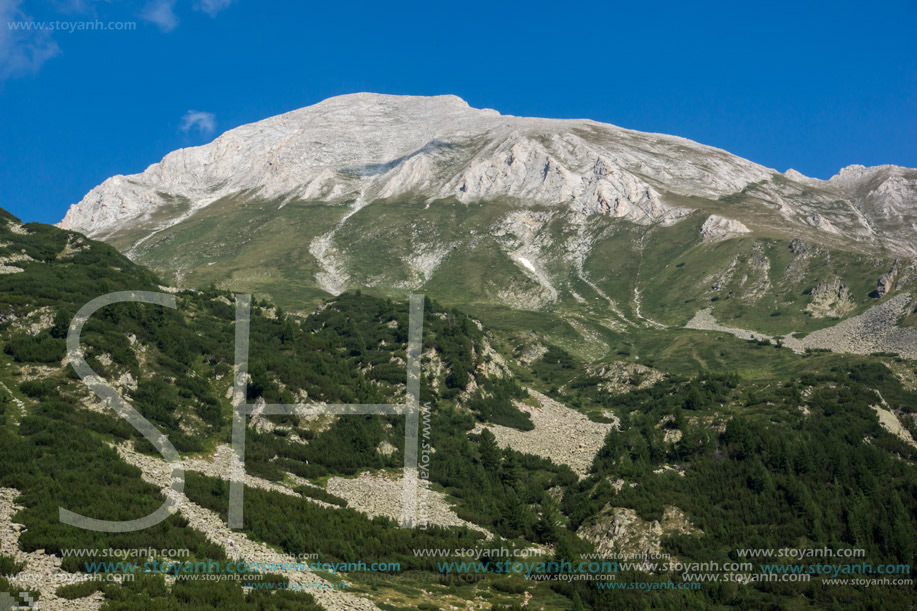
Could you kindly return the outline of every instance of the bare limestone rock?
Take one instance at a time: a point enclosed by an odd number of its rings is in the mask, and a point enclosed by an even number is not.
[[[597,365],[591,365],[587,367],[589,375],[598,376],[605,380],[598,385],[601,389],[611,394],[619,394],[634,390],[647,388],[662,380],[665,376],[661,371],[636,363],[631,363],[620,361]]]
[[[703,242],[713,242],[727,239],[749,233],[751,231],[742,223],[733,219],[728,219],[718,215],[711,215],[703,224],[701,230],[701,237]]]
[[[878,297],[883,297],[891,291],[892,291],[899,272],[899,262],[897,258],[893,264],[892,268],[886,273],[879,278],[876,291]]]
[[[607,557],[618,556],[657,555],[661,553],[661,541],[664,536],[683,534],[699,536],[704,533],[693,526],[682,510],[673,506],[665,507],[662,520],[649,522],[640,518],[634,510],[629,508],[606,506],[600,514],[583,525],[577,530],[577,535],[595,546],[596,552]]]
[[[529,388],[528,393],[538,401],[538,407],[532,407],[520,402],[516,403],[517,407],[529,414],[535,428],[529,431],[522,431],[509,427],[489,424],[485,426],[494,434],[498,445],[519,451],[544,457],[556,462],[569,465],[574,472],[582,478],[586,475],[595,455],[604,444],[605,437],[610,430],[619,426],[618,422],[610,423],[600,423],[591,421],[585,415]]]
[[[15,503],[20,491],[10,488],[0,488],[0,554],[11,557],[14,561],[23,565],[22,570],[8,580],[17,587],[38,591],[40,595],[39,603],[36,608],[55,611],[94,611],[100,608],[103,602],[102,592],[95,592],[89,596],[72,600],[62,599],[55,594],[57,588],[76,582],[79,577],[61,569],[61,559],[54,555],[44,553],[44,549],[26,553],[20,549],[19,542],[20,534],[25,531],[25,526],[12,521],[13,515],[23,508]],[[24,603],[21,608],[29,606]]]
[[[810,303],[806,306],[806,312],[817,318],[840,318],[848,314],[855,309],[856,305],[848,287],[839,277],[835,277],[831,280],[826,282],[820,282],[812,291]]]
[[[397,522],[401,519],[402,503],[402,473],[372,472],[367,471],[354,478],[336,477],[328,478],[327,491],[346,500],[349,507],[372,517],[385,516]],[[424,523],[446,527],[453,526],[463,527],[482,533],[488,540],[493,537],[492,533],[481,527],[458,517],[444,494],[430,489],[420,479],[418,489],[418,516]]]
[[[244,560],[249,563],[298,564],[298,559],[277,551],[268,545],[252,540],[245,533],[231,530],[223,519],[216,513],[192,502],[185,494],[177,494],[171,487],[172,466],[164,460],[135,452],[126,444],[115,447],[124,461],[139,468],[143,480],[159,487],[163,493],[175,501],[177,509],[188,522],[190,527],[204,534],[211,542],[224,548],[229,558]],[[346,610],[357,611],[379,611],[371,600],[340,590],[317,588],[308,590],[319,605],[330,611]],[[283,574],[292,581],[328,584],[325,580],[312,572],[292,570]],[[246,485],[252,485],[255,481],[246,476]],[[229,476],[224,472],[223,478]]]
[[[587,120],[560,120],[507,116],[490,109],[475,109],[456,96],[417,97],[359,93],[332,98],[311,106],[229,130],[207,145],[174,151],[139,175],[112,177],[88,193],[81,202],[72,207],[59,226],[103,238],[137,222],[154,221],[169,226],[224,197],[245,192],[265,198],[295,198],[333,202],[364,201],[414,194],[433,200],[451,197],[466,202],[505,198],[526,204],[558,206],[589,214],[605,214],[642,224],[675,222],[691,211],[667,200],[665,193],[716,198],[740,191],[750,183],[769,180],[776,172],[712,147],[661,134],[647,134]],[[183,210],[171,218],[158,218],[156,212],[168,206]]]

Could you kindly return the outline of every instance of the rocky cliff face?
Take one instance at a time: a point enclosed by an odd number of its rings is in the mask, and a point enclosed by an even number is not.
[[[418,97],[354,93],[228,131],[207,145],[174,151],[141,174],[109,178],[70,209],[60,226],[103,239],[181,285],[221,287],[270,295],[286,307],[299,308],[348,289],[363,288],[394,294],[421,290],[453,305],[487,304],[556,314],[584,340],[573,346],[600,355],[606,348],[601,329],[623,330],[643,326],[683,325],[708,305],[716,316],[745,316],[775,335],[808,330],[813,320],[851,316],[868,308],[871,294],[883,298],[909,282],[917,249],[917,171],[893,166],[846,168],[827,182],[791,171],[780,173],[717,149],[676,137],[638,132],[592,121],[524,118],[473,108],[455,96]],[[888,272],[896,258],[902,273]]]
[[[840,278],[836,277],[829,281],[819,283],[812,292],[812,301],[805,309],[814,317],[819,318],[831,317],[840,318],[854,310],[856,305],[850,294],[849,288]]]
[[[208,145],[174,151],[139,175],[111,177],[70,209],[60,226],[104,238],[147,219],[166,227],[226,196],[243,193],[256,197],[341,202],[412,196],[431,200],[451,198],[464,202],[510,199],[524,203],[564,206],[586,214],[604,214],[644,224],[676,222],[690,212],[685,197],[722,198],[759,184],[769,185],[765,199],[785,215],[828,233],[844,233],[867,240],[891,232],[893,247],[912,254],[913,249],[901,232],[917,229],[914,201],[917,193],[917,172],[903,168],[850,166],[828,182],[809,179],[791,170],[785,175],[714,148],[671,136],[643,133],[586,120],[558,120],[505,116],[493,110],[474,109],[456,96],[419,97],[355,94],[333,98],[315,105],[230,130]],[[839,200],[844,204],[838,208],[826,204]]]
[[[836,189],[856,203],[874,231],[881,236],[890,251],[913,257],[917,249],[914,238],[917,233],[917,170],[891,165],[885,165],[867,168],[861,165],[853,165],[845,168],[827,182],[828,186]]]
[[[421,97],[356,94],[329,99],[322,103],[231,130],[208,145],[175,151],[137,176],[115,176],[90,192],[83,201],[72,207],[60,226],[103,237],[141,218],[149,218],[175,198],[187,199],[193,211],[225,196],[244,191],[266,198],[297,198],[326,201],[359,201],[418,194],[432,199],[453,197],[465,202],[505,198],[572,207],[583,212],[609,214],[643,223],[674,221],[686,212],[666,201],[665,193],[717,197],[740,190],[751,182],[770,178],[772,171],[719,150],[671,136],[645,134],[585,120],[555,120],[506,116],[492,110],[473,109],[456,96]]]

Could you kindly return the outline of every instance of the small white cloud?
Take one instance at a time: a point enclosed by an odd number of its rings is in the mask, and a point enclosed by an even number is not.
[[[21,0],[0,0],[0,81],[16,76],[20,76],[36,72],[44,62],[61,53],[60,48],[53,39],[50,31],[37,29],[34,21],[20,9]]]
[[[175,0],[151,0],[144,8],[141,13],[142,18],[156,25],[164,32],[168,32],[176,28],[178,24],[178,19],[174,12]]]
[[[234,1],[232,0],[195,0],[194,5],[195,10],[204,12],[213,17],[226,8]]]
[[[215,131],[216,127],[215,115],[212,113],[193,110],[188,110],[183,117],[180,128],[183,132],[188,133],[193,130],[203,135],[210,135]]]

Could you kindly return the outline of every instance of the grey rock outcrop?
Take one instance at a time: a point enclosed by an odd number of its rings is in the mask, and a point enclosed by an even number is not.
[[[810,303],[806,306],[806,311],[816,318],[840,318],[853,311],[856,305],[850,293],[850,289],[838,276],[829,281],[821,282],[812,290]]]
[[[703,242],[714,242],[739,236],[743,234],[750,233],[750,231],[742,222],[732,219],[728,219],[718,215],[711,215],[704,223],[701,229],[701,238]]]
[[[897,258],[893,264],[892,268],[878,279],[876,292],[879,298],[883,297],[893,290],[899,271],[899,262]]]
[[[657,555],[661,553],[661,541],[664,536],[683,534],[698,536],[703,533],[691,524],[687,516],[679,508],[672,506],[665,507],[662,520],[649,522],[639,517],[635,510],[628,508],[607,506],[600,515],[577,529],[577,535],[595,546],[597,553],[607,557],[631,557],[643,555]]]

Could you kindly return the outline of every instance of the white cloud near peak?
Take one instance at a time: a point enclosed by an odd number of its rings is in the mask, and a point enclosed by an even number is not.
[[[214,113],[192,110],[188,110],[185,114],[182,119],[180,128],[182,132],[187,133],[195,131],[203,135],[209,135],[213,134],[216,128],[216,119]]]

